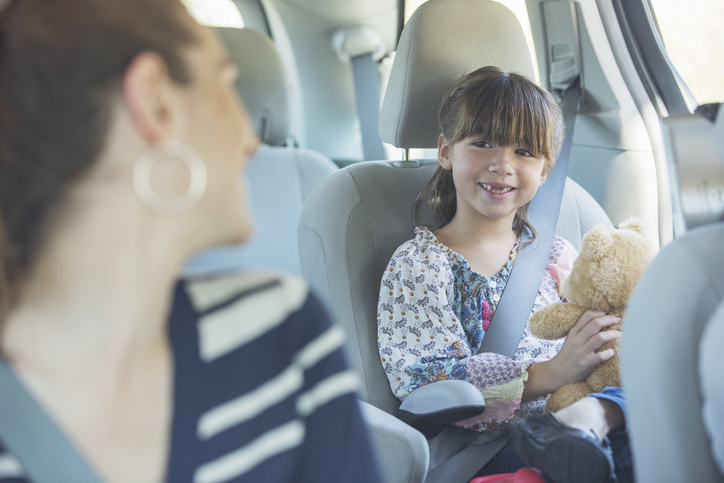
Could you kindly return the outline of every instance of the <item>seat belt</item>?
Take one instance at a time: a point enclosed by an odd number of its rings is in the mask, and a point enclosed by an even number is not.
[[[78,483],[100,483],[102,479],[98,477],[23,385],[5,360],[0,359],[0,441],[20,462],[27,476],[35,483],[73,482]]]
[[[526,325],[546,269],[554,237],[567,174],[575,122],[581,92],[579,76],[565,92],[561,103],[566,131],[562,149],[551,173],[530,202],[528,218],[537,231],[538,237],[534,247],[529,247],[519,252],[507,283],[478,353],[491,352],[513,358]],[[458,452],[470,436],[470,432],[450,425],[439,435],[429,441],[431,453],[443,446],[448,455],[455,454],[451,458],[435,457],[437,461],[446,460],[433,468],[428,473],[426,483],[452,483],[467,482],[509,441],[507,434],[488,443],[471,445]]]
[[[387,50],[383,39],[376,30],[364,25],[341,28],[332,35],[332,45],[341,63],[351,62],[352,66],[357,113],[360,129],[363,152],[363,161],[387,159],[386,152],[379,133],[380,89],[380,76],[377,61],[384,55]]]
[[[379,123],[380,97],[379,89],[380,85],[379,73],[377,65],[373,58],[373,53],[368,53],[351,58],[354,80],[356,104],[362,140],[363,156],[365,161],[374,160],[387,160],[387,155],[378,130]]]

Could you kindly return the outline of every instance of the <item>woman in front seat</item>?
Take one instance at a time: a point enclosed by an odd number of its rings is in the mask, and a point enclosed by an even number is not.
[[[582,400],[553,416],[541,416],[546,396],[566,384],[584,379],[595,366],[613,357],[613,351],[595,352],[606,342],[620,337],[619,331],[600,331],[620,321],[616,317],[589,311],[582,316],[566,339],[554,342],[536,339],[526,327],[513,359],[495,353],[478,353],[510,274],[517,254],[536,238],[526,215],[527,205],[550,172],[564,136],[562,116],[552,96],[522,76],[504,73],[493,67],[485,67],[460,78],[444,98],[439,113],[441,132],[438,143],[439,168],[428,186],[431,206],[441,224],[437,231],[418,226],[415,238],[401,245],[394,254],[382,279],[378,310],[378,342],[383,365],[394,393],[401,399],[420,386],[446,379],[467,380],[484,394],[487,408],[480,416],[456,423],[461,427],[482,433],[477,442],[491,441],[507,431],[511,422],[532,416],[522,431],[528,439],[546,436],[539,453],[523,452],[523,459],[538,466],[555,482],[607,482],[616,477],[607,435],[616,440],[616,470],[621,480],[632,473],[625,434],[620,444],[617,430],[623,425],[625,405],[618,387]],[[577,252],[568,241],[556,237],[533,311],[545,304],[559,301],[558,284],[570,271]],[[514,471],[525,464],[509,444],[479,474],[484,475]]]
[[[0,5],[0,312],[2,357],[101,480],[121,482],[330,481],[379,481],[354,394],[355,380],[341,354],[342,338],[302,282],[282,276],[259,275],[177,282],[179,270],[190,255],[208,246],[245,241],[251,233],[245,189],[238,176],[259,143],[233,86],[236,73],[215,33],[198,25],[178,0],[1,0]],[[16,461],[11,442],[0,441],[0,481],[28,481],[34,474],[33,460]]]

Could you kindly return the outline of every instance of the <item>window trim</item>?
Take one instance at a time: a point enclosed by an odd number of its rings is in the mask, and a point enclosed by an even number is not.
[[[245,28],[250,28],[261,31],[273,39],[273,36],[266,11],[259,0],[232,0],[234,4],[239,11],[245,23]],[[263,20],[263,22],[256,21],[254,22],[248,22],[249,19]]]
[[[626,42],[641,79],[660,117],[691,114],[698,104],[690,90],[683,80],[668,56],[650,0],[611,0]]]

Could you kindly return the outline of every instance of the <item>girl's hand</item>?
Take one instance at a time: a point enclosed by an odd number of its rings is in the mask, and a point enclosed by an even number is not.
[[[524,390],[523,397],[524,401],[548,394],[567,384],[580,381],[586,378],[596,366],[612,358],[615,354],[614,349],[610,349],[595,353],[604,343],[621,338],[622,333],[618,330],[600,331],[605,328],[620,323],[620,318],[600,311],[587,310],[579,319],[569,332],[560,351],[549,361],[533,364],[528,368],[529,378]]]
[[[569,332],[561,349],[557,355],[549,361],[557,380],[557,388],[567,384],[580,381],[586,378],[596,366],[612,358],[615,354],[614,349],[610,349],[595,353],[604,343],[621,338],[622,333],[616,330],[602,331],[602,329],[620,323],[620,319],[612,315],[608,315],[600,311],[587,310],[579,319]]]

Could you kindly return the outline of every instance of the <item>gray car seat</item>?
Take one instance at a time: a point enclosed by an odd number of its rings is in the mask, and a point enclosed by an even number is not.
[[[391,482],[419,482],[425,479],[429,467],[441,462],[434,449],[432,456],[422,434],[394,418],[400,403],[393,395],[379,359],[377,344],[376,310],[382,273],[395,249],[412,235],[414,224],[412,209],[414,201],[437,167],[436,160],[359,163],[339,171],[321,182],[309,198],[300,218],[299,238],[303,274],[332,311],[334,319],[346,329],[351,362],[364,380],[360,395],[386,477]],[[430,0],[422,5],[409,20],[402,33],[381,112],[380,127],[382,139],[402,148],[436,148],[439,131],[436,114],[444,92],[459,76],[486,65],[496,65],[505,71],[515,71],[533,78],[532,62],[521,26],[513,13],[499,3],[489,0],[476,0],[472,9],[469,0]],[[575,182],[567,180],[556,232],[579,248],[582,236],[597,223],[611,224],[601,207]],[[426,205],[421,214],[423,223],[432,221]]]
[[[629,404],[629,431],[637,481],[641,483],[693,482],[701,483],[724,482],[724,429],[722,422],[723,387],[721,345],[724,335],[724,252],[722,248],[724,224],[720,223],[693,230],[665,247],[645,273],[630,301],[625,318],[625,336],[622,343],[622,377]]]
[[[720,481],[724,478],[724,413],[722,409],[724,405],[724,377],[721,370],[721,342],[724,338],[724,300],[722,300],[709,320],[700,344],[699,358],[698,365],[702,391],[704,427],[711,443],[711,453],[718,468]]]
[[[244,246],[224,246],[202,252],[189,261],[183,270],[186,276],[243,269],[280,269],[297,275],[301,275],[297,238],[297,227],[303,204],[320,181],[339,169],[328,157],[310,150],[282,146],[289,136],[290,117],[287,80],[281,58],[271,39],[263,33],[250,29],[218,28],[231,57],[241,70],[236,85],[263,145],[249,162],[246,174],[251,191],[251,209],[254,220],[254,236]]]

